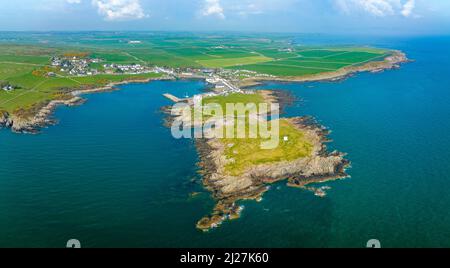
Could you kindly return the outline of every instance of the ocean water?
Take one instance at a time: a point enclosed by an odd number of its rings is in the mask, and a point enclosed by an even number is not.
[[[62,107],[55,112],[60,124],[44,129],[40,135],[18,135],[5,130],[0,131],[0,247],[64,247],[68,239],[77,238],[84,247],[364,247],[369,239],[378,238],[384,247],[450,247],[450,68],[450,38],[427,37],[406,39],[344,39],[349,42],[401,49],[416,61],[405,65],[401,69],[377,74],[364,73],[336,83],[269,83],[260,87],[287,90],[297,97],[295,104],[287,109],[285,116],[313,115],[321,124],[332,129],[330,148],[346,152],[352,163],[349,179],[328,183],[332,188],[326,198],[320,199],[309,192],[287,187],[282,183],[274,185],[261,202],[241,202],[246,207],[240,220],[225,223],[221,228],[205,233],[195,230],[196,221],[211,211],[214,202],[198,182],[197,167],[198,158],[192,140],[174,140],[163,124],[162,106],[170,104],[161,94],[168,92],[180,96],[201,92],[206,85],[200,81],[161,81],[121,86],[122,90],[108,93],[87,95],[87,104],[72,108]],[[197,197],[189,198],[191,192],[202,192]]]

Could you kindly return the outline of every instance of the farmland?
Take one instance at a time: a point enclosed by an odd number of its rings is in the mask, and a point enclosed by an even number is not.
[[[0,90],[0,110],[12,113],[17,109],[27,108],[39,103],[45,103],[59,96],[64,92],[81,88],[103,86],[111,82],[160,77],[155,73],[140,75],[108,75],[102,74],[80,77],[60,73],[50,65],[51,58],[58,55],[79,55],[101,60],[101,63],[95,63],[91,67],[103,71],[103,64],[141,64],[145,66],[158,66],[172,68],[207,68],[227,70],[240,70],[253,71],[257,74],[281,77],[295,77],[336,71],[344,67],[357,65],[376,60],[382,60],[392,52],[387,50],[365,47],[309,47],[293,44],[289,37],[283,36],[264,37],[256,35],[219,35],[171,33],[90,33],[53,33],[43,34],[11,33],[0,33],[0,82],[13,85],[16,89],[9,92]],[[55,72],[57,77],[48,77],[42,74],[50,71]]]

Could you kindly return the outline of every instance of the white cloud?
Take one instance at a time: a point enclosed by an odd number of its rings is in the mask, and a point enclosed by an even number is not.
[[[415,0],[408,0],[403,6],[403,8],[401,12],[403,16],[407,17],[411,16],[412,13],[415,7]]]
[[[395,15],[402,15],[408,17],[412,14],[415,7],[415,0],[405,0],[407,1],[399,0],[335,0],[336,5],[345,13],[350,13],[355,10],[361,10],[369,13],[375,16],[380,17]]]
[[[92,4],[98,9],[98,13],[105,17],[106,20],[114,21],[115,20],[124,20],[141,19],[149,16],[144,12],[139,0],[92,0]],[[74,1],[79,1],[77,0],[71,0]]]
[[[220,2],[220,0],[204,0],[204,5],[201,14],[204,16],[216,16],[221,19],[225,19],[226,18],[224,12],[224,10]]]
[[[236,9],[238,14],[244,16],[256,14],[261,14],[265,12],[260,8],[260,7],[255,4],[252,3],[245,6],[236,6],[235,9]]]
[[[81,2],[81,0],[65,0],[68,2],[66,3],[73,4],[80,4]]]
[[[215,16],[219,18],[224,19],[227,17],[233,17],[237,15],[246,17],[252,15],[258,15],[275,12],[285,12],[292,9],[296,4],[302,1],[311,1],[309,0],[202,0],[202,4],[203,3],[199,12],[201,16]]]

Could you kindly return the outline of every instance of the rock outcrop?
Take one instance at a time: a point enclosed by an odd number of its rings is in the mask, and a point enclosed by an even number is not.
[[[7,128],[11,127],[13,123],[11,118],[9,114],[5,111],[0,111],[0,128]]]
[[[72,106],[78,105],[83,103],[85,99],[78,97],[74,97],[67,100],[55,100],[51,101],[46,105],[40,108],[36,114],[31,116],[26,117],[15,115],[9,115],[3,120],[0,114],[0,125],[11,128],[13,132],[20,133],[38,133],[40,129],[44,127],[55,123],[55,120],[50,117],[56,108],[61,105]],[[2,121],[5,121],[5,123],[1,124]]]

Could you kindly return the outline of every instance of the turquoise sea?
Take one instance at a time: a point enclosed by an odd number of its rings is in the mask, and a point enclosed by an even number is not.
[[[332,130],[330,148],[346,152],[352,163],[351,178],[327,184],[332,187],[327,198],[321,199],[308,192],[287,187],[282,183],[273,186],[261,203],[243,202],[245,209],[241,219],[226,223],[220,228],[205,234],[194,229],[196,222],[211,211],[214,203],[198,181],[196,164],[198,160],[192,140],[173,140],[169,130],[163,126],[162,106],[170,104],[161,94],[168,92],[180,96],[200,92],[206,87],[202,81],[160,81],[122,86],[120,91],[88,95],[86,104],[75,108],[60,107],[55,114],[60,123],[43,130],[40,135],[18,135],[6,130],[0,130],[0,247],[65,247],[67,240],[75,238],[81,241],[83,247],[364,247],[369,239],[378,238],[384,247],[450,247],[450,37],[398,38],[330,38],[316,37],[315,43],[358,43],[404,50],[414,61],[397,70],[376,74],[364,73],[336,83],[324,82],[300,84],[292,83],[269,83],[260,87],[288,90],[298,98],[295,104],[287,109],[285,116],[312,115],[321,123]],[[189,198],[191,192],[203,192],[198,197]]]

